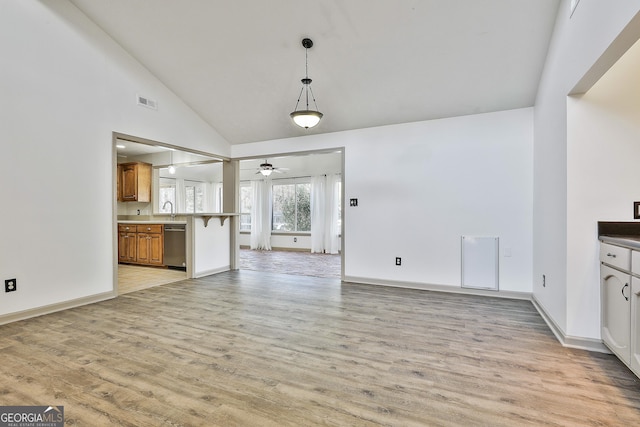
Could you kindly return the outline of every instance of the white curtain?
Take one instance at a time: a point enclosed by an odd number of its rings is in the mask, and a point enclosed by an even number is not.
[[[176,179],[175,200],[175,213],[182,213],[186,212],[186,208],[185,203],[186,199],[184,179],[179,178]]]
[[[222,212],[223,210],[223,183],[221,182],[217,182],[219,183],[214,183],[214,187],[215,191],[214,190],[215,204],[215,208],[214,212]]]
[[[212,212],[216,212],[213,210],[214,206],[214,202],[213,195],[214,197],[213,183],[209,182],[205,182],[202,186],[203,196],[203,212],[209,213]]]
[[[337,254],[339,250],[338,209],[339,194],[338,187],[340,180],[339,175],[332,174],[327,176],[315,176],[311,178],[311,253],[324,253]]]
[[[339,241],[340,229],[338,225],[339,213],[339,202],[340,198],[339,185],[341,179],[340,175],[332,174],[327,176],[326,186],[325,211],[325,233],[324,248],[326,253],[335,254],[339,253],[340,246]]]
[[[252,197],[251,220],[251,230],[250,245],[251,249],[271,250],[270,240],[271,234],[271,218],[272,214],[271,193],[271,184],[265,180],[251,182]]]
[[[212,182],[208,182],[205,187],[205,212],[218,213],[222,212],[221,199],[222,183]]]
[[[325,201],[326,197],[325,193],[326,187],[326,176],[322,175],[323,176],[311,176],[311,253],[324,253],[325,248],[324,244],[325,240]]]

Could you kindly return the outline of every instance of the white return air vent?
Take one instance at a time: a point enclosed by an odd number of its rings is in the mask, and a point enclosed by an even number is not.
[[[158,109],[157,102],[157,101],[138,95],[136,95],[138,105],[142,106],[156,110]]]

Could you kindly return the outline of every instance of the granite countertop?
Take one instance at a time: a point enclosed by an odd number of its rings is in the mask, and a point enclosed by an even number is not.
[[[636,221],[632,222],[608,222],[598,221],[598,237],[600,241],[636,250],[640,250],[640,222]]]
[[[609,236],[603,235],[599,237],[600,241],[636,250],[640,250],[640,236]]]

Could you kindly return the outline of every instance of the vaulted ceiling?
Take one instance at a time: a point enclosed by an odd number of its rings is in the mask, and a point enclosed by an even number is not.
[[[232,144],[251,142],[527,107],[533,105],[555,21],[559,0],[240,0],[70,0]],[[300,41],[306,36],[315,43],[309,51],[309,73],[319,109],[325,116],[317,127],[305,130],[294,125],[288,116],[295,106],[305,72],[305,52]]]

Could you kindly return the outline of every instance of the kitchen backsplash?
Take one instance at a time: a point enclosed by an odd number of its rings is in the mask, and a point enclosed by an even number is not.
[[[123,202],[117,202],[117,216],[133,216],[135,215],[150,216],[153,214],[152,209],[152,203]]]

